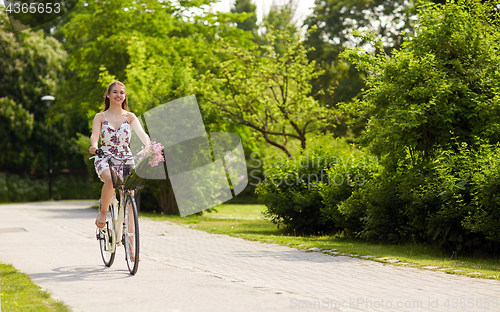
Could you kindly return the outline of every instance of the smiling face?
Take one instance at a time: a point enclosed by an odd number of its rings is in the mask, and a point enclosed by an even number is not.
[[[115,84],[107,95],[110,100],[110,104],[113,105],[121,105],[125,99],[126,96],[126,92],[124,86],[117,84]]]

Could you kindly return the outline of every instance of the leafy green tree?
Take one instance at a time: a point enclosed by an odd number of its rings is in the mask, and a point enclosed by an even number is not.
[[[375,32],[379,38],[383,41],[385,48],[398,47],[402,42],[403,38],[401,31],[410,29],[410,21],[413,15],[409,15],[411,6],[407,1],[401,0],[328,0],[326,1],[316,1],[316,5],[312,14],[306,19],[305,24],[309,26],[316,25],[319,31],[309,34],[308,39],[315,47],[323,47],[315,51],[319,56],[323,52],[335,58],[347,47],[353,47],[354,44],[362,45],[368,42],[353,36],[352,32],[356,30],[364,30]]]
[[[0,146],[2,146],[2,152],[0,156],[0,167],[5,168],[14,165],[21,167],[26,155],[24,155],[25,151],[24,145],[31,136],[33,128],[33,114],[31,114],[20,105],[5,97],[0,99]]]
[[[220,13],[212,14],[205,11],[197,15],[192,14],[192,8],[215,2],[211,0],[189,1],[179,1],[180,6],[174,6],[170,2],[146,1],[139,6],[133,1],[108,0],[78,6],[73,14],[73,19],[62,28],[65,35],[65,46],[69,53],[65,84],[60,88],[61,96],[64,100],[64,106],[74,114],[86,116],[90,121],[101,108],[101,101],[104,91],[103,87],[113,79],[117,79],[126,82],[131,97],[130,104],[131,110],[139,114],[166,101],[175,99],[180,93],[172,92],[178,87],[187,90],[188,86],[183,80],[187,71],[204,72],[213,66],[210,55],[209,43],[216,37],[233,37],[242,42],[250,38],[240,29],[230,26],[239,15],[231,13]],[[88,133],[88,127],[77,132]]]
[[[231,12],[236,13],[247,13],[241,17],[245,19],[237,22],[237,27],[243,30],[252,32],[255,36],[257,29],[257,19],[256,10],[257,6],[250,0],[236,0],[232,9],[231,7]]]
[[[264,17],[262,22],[263,30],[261,39],[259,43],[263,45],[270,43],[266,42],[265,35],[270,32],[275,31],[288,32],[291,36],[296,35],[299,31],[294,21],[294,17],[296,12],[297,6],[296,0],[287,0],[289,1],[279,6],[274,0],[269,11]],[[275,38],[274,43],[274,50],[280,55],[286,53],[286,43],[280,38]]]
[[[348,102],[359,95],[364,85],[363,79],[365,74],[338,57],[347,48],[352,48],[356,46],[366,46],[367,42],[353,36],[353,31],[371,31],[377,34],[384,44],[384,48],[388,54],[392,48],[398,48],[402,41],[401,31],[411,29],[411,19],[414,15],[410,13],[412,6],[407,0],[331,0],[321,1],[317,0],[313,12],[303,23],[309,27],[316,26],[318,30],[307,35],[305,42],[307,47],[315,47],[308,54],[309,60],[316,60],[318,67],[324,69],[324,73],[311,82],[314,86],[312,92],[317,100],[327,107],[334,108],[341,102]],[[344,135],[348,129],[344,126],[338,125],[334,131],[338,135]],[[364,123],[363,122],[355,127],[357,133]]]
[[[64,101],[59,103],[75,115],[81,115],[90,118],[99,110],[102,102],[103,92],[102,84],[98,79],[101,71],[107,70],[118,80],[125,81],[125,70],[129,62],[129,56],[127,52],[127,37],[136,33],[145,32],[148,27],[153,35],[158,33],[158,29],[151,26],[159,23],[166,27],[171,20],[167,10],[162,10],[163,16],[158,12],[154,15],[147,12],[148,8],[145,4],[138,6],[130,1],[121,1],[111,0],[97,2],[86,5],[78,5],[71,21],[62,28],[66,41],[64,45],[70,56],[66,64],[65,81],[59,91]],[[88,125],[81,129],[77,129],[78,132],[88,133]],[[172,27],[164,29],[168,32]],[[101,70],[104,65],[105,69]]]
[[[242,20],[246,15],[242,13],[210,13],[207,6],[214,0],[180,1],[177,7],[168,2],[149,1],[141,2],[140,6],[134,1],[111,1],[90,3],[86,6],[80,6],[76,9],[70,22],[62,28],[66,39],[65,45],[70,52],[70,57],[67,64],[67,80],[60,90],[62,99],[61,110],[71,111],[73,116],[83,116],[87,122],[85,126],[74,131],[88,136],[90,122],[95,114],[102,109],[102,97],[106,87],[112,80],[121,80],[126,84],[130,110],[139,115],[161,104],[196,92],[196,76],[214,67],[210,45],[216,37],[229,38],[234,42],[244,46],[251,43],[251,33],[235,27],[233,22]],[[145,191],[156,197],[164,212],[171,213],[175,210],[172,189],[166,181],[149,181]],[[201,107],[205,123],[211,131],[222,129],[217,111],[205,109],[203,96],[196,94]],[[193,15],[193,9],[198,7],[202,10]]]
[[[374,55],[358,48],[346,51],[344,56],[360,69],[369,73],[366,82],[368,87],[364,94],[363,99],[344,106],[351,112],[370,119],[362,141],[377,155],[386,157],[389,162],[396,164],[407,157],[414,163],[424,160],[430,156],[435,148],[448,146],[454,136],[465,142],[472,142],[475,137],[481,137],[492,143],[500,141],[500,73],[498,69],[500,65],[500,34],[495,18],[498,14],[488,5],[482,5],[476,1],[452,1],[443,6],[426,3],[419,7],[420,18],[414,36],[408,36],[400,50],[396,50],[389,56],[382,52]],[[381,47],[382,43],[378,41],[377,45]]]
[[[38,174],[46,172],[48,162],[47,158],[48,130],[46,119],[48,108],[41,100],[42,96],[55,93],[62,71],[63,64],[67,56],[60,43],[53,38],[47,37],[42,31],[32,32],[28,30],[13,34],[10,29],[9,21],[4,14],[0,11],[0,98],[4,98],[1,107],[17,120],[23,116],[33,116],[25,120],[31,124],[32,131],[19,130],[23,135],[21,142],[14,132],[8,134],[4,146],[12,146],[17,153],[18,157],[3,157],[0,168],[21,172],[29,172],[33,170]],[[64,149],[64,145],[67,141],[62,130],[55,125],[51,134],[54,139],[54,151],[60,151]],[[61,167],[68,165],[72,161],[65,158],[64,153],[56,153],[62,156],[54,161],[61,162]]]
[[[221,110],[225,119],[232,123],[244,125],[251,128],[253,132],[263,137],[267,143],[280,149],[290,157],[292,153],[287,145],[289,139],[299,140],[301,149],[306,149],[306,134],[322,128],[327,112],[310,95],[311,86],[308,82],[318,75],[313,62],[307,61],[306,50],[302,44],[298,35],[291,36],[288,32],[281,32],[277,34],[271,33],[267,35],[270,45],[263,47],[266,52],[261,54],[259,47],[244,49],[221,40],[220,46],[214,50],[219,56],[216,60],[216,66],[218,70],[207,73],[203,78],[204,84],[201,84],[201,89],[208,93],[205,97],[212,103],[214,108]],[[286,45],[286,52],[282,55],[277,54],[274,47],[274,38],[280,38]]]
[[[361,145],[379,157],[385,169],[380,176],[354,192],[339,208],[348,216],[361,216],[362,225],[354,231],[362,238],[398,241],[405,239],[437,243],[454,251],[470,250],[482,246],[485,250],[495,252],[499,250],[499,234],[494,225],[500,223],[497,204],[498,180],[498,145],[494,145],[500,140],[500,55],[499,13],[495,3],[464,0],[459,0],[440,5],[425,2],[419,6],[415,34],[407,34],[401,48],[388,55],[383,52],[382,43],[372,34],[364,38],[376,43],[379,52],[374,55],[358,48],[346,51],[343,56],[368,74],[366,81],[367,88],[361,100],[343,105],[347,112],[368,119],[368,124],[360,139]]]

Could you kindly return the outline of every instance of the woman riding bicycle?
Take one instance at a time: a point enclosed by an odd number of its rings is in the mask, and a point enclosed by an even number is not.
[[[91,138],[90,137],[91,146],[88,151],[92,154],[95,154],[98,147],[99,135],[101,138],[101,149],[109,152],[119,157],[133,156],[129,147],[132,129],[134,130],[147,149],[150,144],[150,139],[143,129],[136,116],[128,110],[126,92],[124,84],[118,81],[114,81],[108,86],[107,91],[104,96],[104,108],[102,113],[97,113],[94,118],[93,122]],[[101,208],[95,223],[98,228],[103,228],[105,225],[107,210],[115,193],[113,185],[107,156],[100,158],[95,158],[95,168],[97,174],[104,183],[101,194]],[[133,162],[127,164],[133,168]]]

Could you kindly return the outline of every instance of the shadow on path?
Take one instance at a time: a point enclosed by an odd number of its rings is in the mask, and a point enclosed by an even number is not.
[[[106,267],[86,266],[70,266],[66,267],[53,268],[52,272],[42,273],[33,273],[29,276],[38,283],[42,281],[65,282],[92,281],[113,280],[124,279],[132,277],[127,270],[119,270]]]

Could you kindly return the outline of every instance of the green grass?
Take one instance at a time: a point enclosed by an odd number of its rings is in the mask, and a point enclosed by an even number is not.
[[[27,275],[20,273],[12,266],[0,263],[0,298],[1,312],[18,311],[72,311],[62,303],[52,299],[48,293],[41,290],[39,286],[35,285]]]
[[[442,251],[438,246],[423,244],[393,244],[373,243],[345,237],[341,234],[333,236],[297,236],[279,229],[269,221],[264,219],[261,212],[266,208],[262,205],[221,205],[216,208],[217,212],[208,213],[204,212],[202,216],[188,216],[183,218],[179,216],[170,216],[148,213],[143,213],[139,215],[155,220],[173,222],[187,227],[212,233],[228,235],[249,240],[273,243],[300,249],[319,248],[324,252],[331,254],[332,249],[339,255],[350,255],[354,257],[363,256],[374,256],[369,259],[393,265],[423,268],[429,266],[435,266],[437,270],[448,269],[442,271],[452,274],[460,274],[474,277],[496,279],[500,279],[500,259],[486,256],[469,257],[465,256],[454,256],[450,253]],[[402,264],[390,264],[390,259],[398,259]],[[389,259],[376,259],[389,257]],[[470,274],[477,272],[483,274]]]

